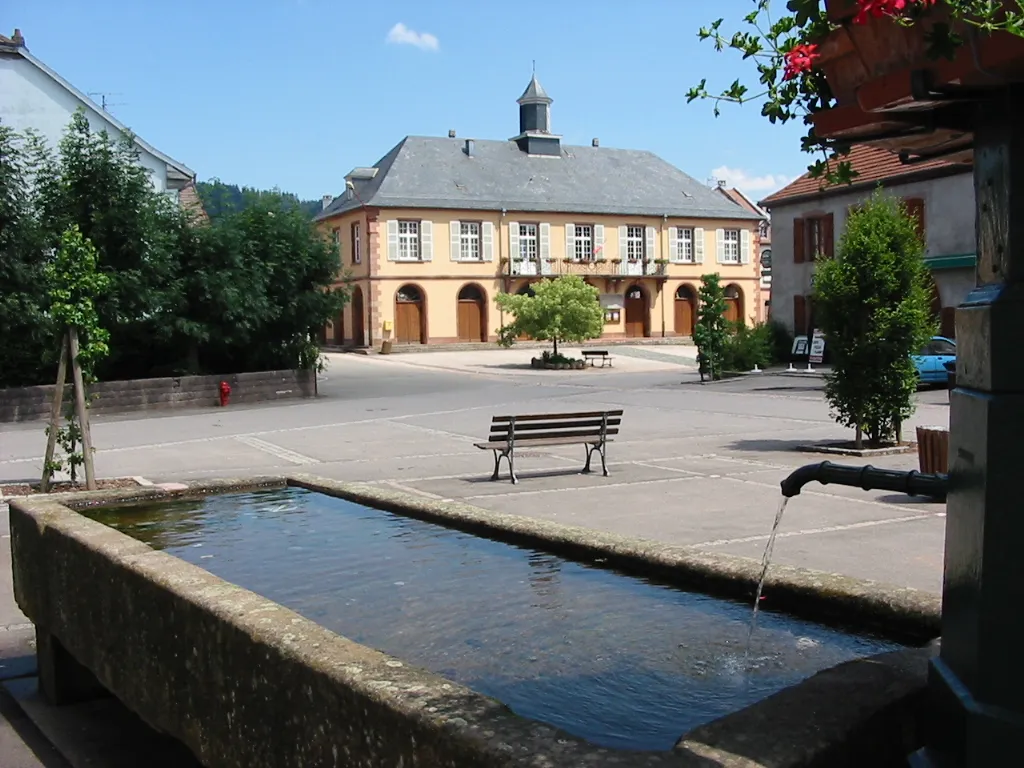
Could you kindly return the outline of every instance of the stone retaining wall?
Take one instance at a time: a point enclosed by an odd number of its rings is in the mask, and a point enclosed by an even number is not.
[[[461,526],[484,527],[488,512],[463,505],[429,502],[357,485],[304,476],[199,482],[178,493],[145,487],[11,500],[11,540],[16,602],[36,626],[41,688],[51,703],[71,702],[106,688],[153,727],[182,741],[207,768],[276,768],[280,766],[443,766],[447,768],[620,766],[743,767],[808,768],[856,765],[834,759],[841,742],[875,746],[857,755],[861,765],[883,765],[898,750],[914,746],[925,675],[919,652],[835,668],[745,710],[684,736],[674,752],[627,752],[598,748],[554,728],[516,716],[499,702],[330,632],[290,610],[73,511],[77,508],[293,484]],[[578,551],[641,558],[645,542],[623,538],[579,540],[584,529],[494,515],[490,530],[537,544],[564,545],[575,540]],[[843,600],[850,583],[818,583],[824,594],[871,615],[893,594],[865,583]],[[921,635],[932,629],[931,610],[902,594],[888,613],[905,612],[903,631],[916,624]],[[699,567],[724,579],[747,580],[737,558],[708,556]],[[808,595],[818,575],[807,573],[802,580],[789,568],[780,579]],[[668,574],[667,552],[653,553],[657,571]],[[812,727],[828,702],[829,716],[825,732]],[[691,575],[695,566],[680,562],[677,570]]]
[[[89,387],[90,394],[95,396],[90,403],[91,412],[100,414],[150,410],[216,406],[219,402],[219,384],[226,380],[231,387],[230,405],[285,399],[313,397],[316,393],[315,372],[308,370],[280,370],[215,376],[191,376],[100,382]],[[55,385],[0,389],[0,422],[16,422],[47,419],[52,401]],[[65,402],[71,402],[73,387],[65,385]]]

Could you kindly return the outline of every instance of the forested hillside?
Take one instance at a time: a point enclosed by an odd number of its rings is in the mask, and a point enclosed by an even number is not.
[[[296,195],[275,190],[262,190],[225,183],[216,178],[211,180],[197,182],[196,187],[205,211],[214,220],[225,214],[240,211],[252,202],[268,196],[279,196],[284,199],[295,203],[310,219],[321,209],[322,204],[320,200],[308,201],[300,200]]]

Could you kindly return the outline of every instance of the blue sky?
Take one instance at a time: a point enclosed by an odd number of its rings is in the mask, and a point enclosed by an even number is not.
[[[811,159],[798,149],[803,126],[773,126],[760,116],[757,104],[726,108],[717,120],[708,101],[686,104],[685,91],[703,77],[721,87],[738,77],[753,85],[756,79],[752,64],[696,41],[697,28],[723,15],[734,30],[754,0],[537,1],[380,0],[376,3],[326,0],[4,0],[0,29],[8,35],[19,26],[31,51],[84,92],[107,92],[111,112],[153,145],[197,171],[200,177],[259,187],[278,187],[309,199],[342,192],[344,175],[354,166],[372,164],[405,135],[445,135],[454,128],[460,137],[506,139],[518,132],[517,98],[527,84],[535,58],[538,77],[553,99],[552,127],[568,144],[588,144],[596,136],[604,146],[652,150],[702,182],[713,174],[759,198],[803,172]]]

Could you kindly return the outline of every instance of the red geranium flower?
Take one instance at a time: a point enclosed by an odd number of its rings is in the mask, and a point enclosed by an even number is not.
[[[797,44],[789,51],[784,54],[784,80],[790,80],[802,73],[811,70],[815,60],[820,56],[817,44]]]
[[[924,6],[935,4],[935,0],[858,0],[858,12],[853,21],[857,24],[865,24],[871,16],[877,18],[884,15],[895,16],[903,15],[909,5],[913,3]]]

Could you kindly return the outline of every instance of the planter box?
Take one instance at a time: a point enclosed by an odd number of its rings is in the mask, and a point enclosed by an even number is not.
[[[233,404],[312,397],[316,394],[315,372],[308,370],[280,370],[211,376],[193,376],[100,382],[87,388],[91,396],[90,412],[95,414],[128,412],[191,407],[218,406],[218,389],[221,381],[227,381],[231,388],[229,407]],[[0,389],[0,423],[42,420],[48,417],[54,393],[54,385]],[[64,392],[65,403],[72,403],[73,387],[66,385]]]

